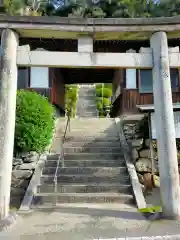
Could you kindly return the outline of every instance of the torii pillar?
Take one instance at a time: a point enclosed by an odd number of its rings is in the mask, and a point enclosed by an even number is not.
[[[0,220],[7,218],[9,214],[10,193],[11,185],[12,165],[13,157],[14,140],[15,122],[16,102],[17,80],[17,64],[16,62],[17,56],[18,40],[19,38],[17,33],[10,29],[3,29],[1,37],[1,48],[2,50],[0,64]]]
[[[152,35],[150,42],[153,54],[153,87],[154,99],[155,111],[156,129],[158,148],[158,152],[160,179],[160,188],[163,216],[175,219],[180,217],[180,189],[178,168],[176,143],[173,111],[172,96],[171,84],[170,77],[170,70],[168,49],[168,45],[167,36],[165,32],[157,32]]]

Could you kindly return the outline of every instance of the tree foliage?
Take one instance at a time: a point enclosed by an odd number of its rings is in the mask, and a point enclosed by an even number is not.
[[[64,17],[79,17],[88,18],[88,17],[95,18],[122,18],[155,17],[167,17],[176,16],[180,14],[180,0],[170,0],[154,2],[156,0],[92,0],[50,0],[52,1],[44,0],[4,0],[5,9],[7,14],[12,15],[44,15]]]
[[[78,0],[76,1],[70,0],[67,5],[62,6],[56,9],[51,8],[54,10],[50,13],[50,14],[58,16],[69,17],[67,16],[80,17],[105,18],[118,17],[124,17],[128,18],[133,17],[147,17],[151,16],[151,12],[154,4],[153,4],[152,0],[150,0],[148,4],[147,5],[147,0],[100,0],[92,1]]]
[[[48,1],[49,0],[4,0],[4,9],[7,15],[13,15],[38,16],[45,12],[47,7]]]

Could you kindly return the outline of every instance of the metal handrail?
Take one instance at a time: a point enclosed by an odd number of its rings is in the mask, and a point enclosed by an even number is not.
[[[65,141],[68,128],[69,125],[69,132],[70,130],[70,122],[72,110],[72,101],[70,104],[70,111],[68,111],[67,118],[66,126],[63,137],[62,141],[61,152],[58,158],[58,163],[57,161],[56,169],[54,177],[54,192],[57,193],[57,176],[60,163],[61,160],[62,162],[62,168],[64,168],[64,148],[63,146]],[[55,206],[57,202],[57,194],[55,194]]]

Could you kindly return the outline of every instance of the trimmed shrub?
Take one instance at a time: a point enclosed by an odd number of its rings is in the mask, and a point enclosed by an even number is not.
[[[102,88],[103,85],[101,84],[96,84],[96,89],[98,89]]]
[[[33,151],[40,152],[44,151],[46,147],[49,143],[52,136],[53,129],[54,125],[54,121],[55,111],[53,107],[43,95],[42,97],[39,93],[23,90],[17,92],[16,116],[15,135],[14,149],[15,153],[20,152],[24,152]]]
[[[97,88],[96,91],[96,96],[98,97],[102,97],[102,88]]]
[[[103,106],[105,107],[106,106],[110,106],[111,104],[111,102],[109,98],[105,98],[104,96],[103,101]]]
[[[112,95],[112,89],[106,88],[104,88],[103,91],[103,97],[108,98],[110,98]]]
[[[76,113],[76,108],[77,100],[78,96],[77,95],[78,89],[76,85],[67,85],[65,86],[66,90],[65,99],[66,111],[66,115],[71,109],[71,117],[75,117]]]
[[[104,86],[106,88],[112,89],[112,83],[105,83]]]
[[[102,101],[101,103],[100,100],[97,104],[97,107],[98,111],[102,111],[103,109]]]
[[[102,97],[102,93],[103,95],[103,97],[108,98],[110,98],[112,95],[112,89],[110,88],[103,88],[103,91],[102,88],[97,88],[96,91],[96,96],[98,97]]]

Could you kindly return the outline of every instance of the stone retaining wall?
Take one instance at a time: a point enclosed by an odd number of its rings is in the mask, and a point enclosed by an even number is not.
[[[38,161],[40,156],[38,153],[34,152],[29,152],[31,153],[25,153],[20,155],[13,159],[13,168],[12,172],[11,189],[11,207],[18,208],[20,207],[21,202],[23,198],[32,176],[36,167],[36,165]]]
[[[152,162],[150,152],[150,140],[148,139],[144,139],[139,137],[136,131],[136,124],[124,124],[123,130],[127,140],[131,148],[132,152],[132,159],[136,169],[139,179],[140,183],[142,184],[143,192],[150,190],[154,187],[159,187],[159,171],[158,166],[157,151],[154,147],[153,149],[153,159],[154,159],[153,163],[154,167],[153,172],[155,176],[153,178],[152,175]]]

